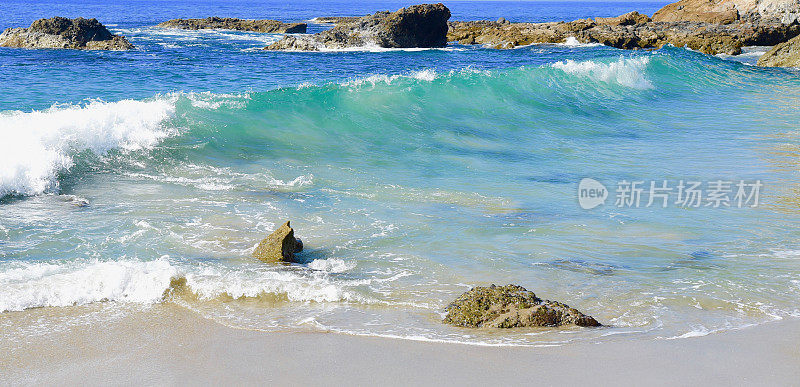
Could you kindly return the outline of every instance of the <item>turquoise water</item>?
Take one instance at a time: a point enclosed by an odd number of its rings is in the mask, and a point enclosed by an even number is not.
[[[87,4],[82,7],[139,47],[128,53],[0,49],[0,298],[2,313],[22,313],[31,308],[77,306],[101,302],[122,307],[171,302],[233,326],[267,330],[317,330],[487,344],[542,344],[623,335],[665,338],[694,336],[800,315],[800,247],[798,243],[798,123],[800,119],[800,75],[796,70],[767,69],[671,47],[649,52],[583,45],[538,45],[503,51],[455,45],[443,49],[309,53],[265,52],[257,49],[281,36],[230,32],[182,32],[152,28],[162,18],[216,15],[300,20],[397,8],[403,4],[324,5],[255,7],[245,2],[223,7],[215,3],[191,9],[170,3],[131,2],[123,13],[124,5]],[[445,305],[472,285],[519,283],[544,298],[560,300],[598,318],[608,328],[555,331],[472,332],[439,324]],[[629,208],[614,206],[614,192],[619,181],[761,181],[760,204],[754,208],[681,207],[676,205]],[[448,3],[456,19],[497,18],[539,21],[615,15],[633,9],[651,12],[661,3]],[[249,257],[254,244],[287,219],[305,243],[304,264],[270,267]],[[583,177],[599,180],[612,192],[605,205],[586,211],[579,206],[577,186]],[[23,25],[57,6],[46,3],[2,16],[3,25]]]

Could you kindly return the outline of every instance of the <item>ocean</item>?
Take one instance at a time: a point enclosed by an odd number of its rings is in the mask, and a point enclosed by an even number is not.
[[[318,331],[485,345],[560,345],[575,341],[627,338],[666,339],[699,336],[777,320],[800,318],[800,175],[800,71],[755,67],[756,53],[733,58],[709,56],[682,48],[630,51],[573,42],[498,50],[453,44],[441,49],[373,49],[306,53],[260,51],[282,35],[226,31],[159,30],[153,25],[171,18],[221,16],[297,21],[395,10],[412,2],[230,1],[0,1],[0,28],[22,27],[43,16],[96,17],[114,33],[123,34],[138,48],[128,52],[0,49],[0,341],[76,324],[98,323],[169,302],[231,327],[269,331]],[[543,298],[561,301],[597,318],[606,327],[547,330],[469,330],[441,324],[446,305],[473,285],[520,284]],[[633,10],[651,14],[667,2],[549,2],[447,1],[453,20],[498,19],[538,22],[614,16]],[[249,256],[257,242],[288,219],[305,245],[300,264],[273,267]],[[47,316],[24,325],[4,323],[4,316],[24,314],[35,308],[51,308]],[[582,181],[608,195],[592,208],[579,188]],[[330,27],[310,23],[309,33]]]

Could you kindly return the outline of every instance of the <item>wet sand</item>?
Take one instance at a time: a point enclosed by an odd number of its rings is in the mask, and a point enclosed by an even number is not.
[[[750,384],[791,385],[800,379],[800,320],[783,321],[702,337],[671,340],[620,338],[604,343],[576,343],[558,347],[487,347],[322,333],[270,333],[229,328],[172,304],[162,304],[100,323],[84,321],[86,314],[77,315],[70,327],[46,333],[22,334],[16,338],[3,337],[0,365],[0,384],[125,384],[168,385],[206,382],[247,384],[268,383],[274,384],[423,385],[579,384],[732,385]],[[35,322],[48,317],[48,307],[39,310],[4,314],[0,326],[10,327],[27,320],[32,331],[36,329]]]

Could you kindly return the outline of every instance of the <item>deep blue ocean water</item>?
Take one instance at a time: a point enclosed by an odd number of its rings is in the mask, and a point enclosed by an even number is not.
[[[754,56],[730,60],[672,47],[651,51],[624,51],[603,46],[560,44],[497,50],[453,44],[444,49],[298,53],[259,50],[281,35],[220,31],[176,31],[153,27],[169,18],[219,16],[299,21],[321,16],[358,15],[412,4],[395,2],[248,2],[109,1],[1,3],[0,28],[25,26],[41,16],[96,17],[114,32],[127,36],[137,49],[127,52],[0,49],[0,305],[9,314],[37,307],[61,308],[101,302],[125,307],[169,301],[235,326],[272,330],[321,330],[433,340],[527,344],[627,335],[687,337],[800,315],[800,247],[797,242],[800,76],[796,70],[754,68]],[[447,303],[472,285],[517,282],[545,298],[563,301],[596,317],[609,328],[547,332],[473,332],[442,326],[439,321]],[[497,19],[538,22],[617,15],[633,10],[651,14],[664,3],[544,2],[447,2],[455,20]],[[255,243],[289,218],[306,246],[301,265],[271,267],[249,257]],[[605,204],[589,211],[580,207],[578,185],[583,178],[596,179],[609,191]],[[762,184],[757,208],[735,206],[739,182]],[[677,204],[679,182],[702,182],[700,206]],[[625,182],[639,182],[644,192],[639,205],[614,205]],[[670,186],[667,208],[647,204],[650,183]],[[712,182],[727,182],[728,207],[709,201]],[[173,279],[185,279],[188,288],[177,292]],[[311,23],[310,33],[329,27]]]

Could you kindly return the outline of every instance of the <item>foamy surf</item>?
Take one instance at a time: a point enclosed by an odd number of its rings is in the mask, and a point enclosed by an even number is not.
[[[561,45],[569,47],[593,47],[602,46],[602,44],[600,43],[581,43],[576,37],[572,36],[566,38],[565,42],[561,43]]]
[[[58,190],[57,175],[74,165],[73,156],[86,150],[102,156],[111,150],[135,151],[152,147],[175,132],[162,127],[161,123],[175,114],[174,99],[157,99],[148,101],[125,100],[111,103],[95,101],[82,105],[55,105],[47,110],[30,112],[10,111],[0,113],[0,135],[4,139],[0,144],[0,197],[11,194],[32,195]]]
[[[650,61],[649,57],[626,58],[621,55],[616,61],[607,63],[592,61],[587,61],[577,62],[573,60],[560,61],[550,65],[567,73],[590,78],[594,80],[606,83],[615,83],[619,85],[637,89],[652,89],[653,85],[645,76],[646,68]]]
[[[124,258],[112,261],[86,260],[47,262],[11,262],[0,265],[0,312],[17,311],[40,307],[60,307],[82,305],[98,302],[115,302],[149,304],[163,302],[176,293],[189,292],[182,295],[201,301],[213,300],[221,297],[235,299],[267,297],[271,299],[282,299],[293,302],[338,302],[375,303],[376,301],[352,291],[348,287],[360,285],[365,282],[350,280],[335,280],[329,273],[342,273],[356,266],[338,259],[318,259],[311,262],[307,267],[280,267],[257,265],[235,268],[212,264],[200,265],[178,263],[164,256],[156,260],[146,261]]]

